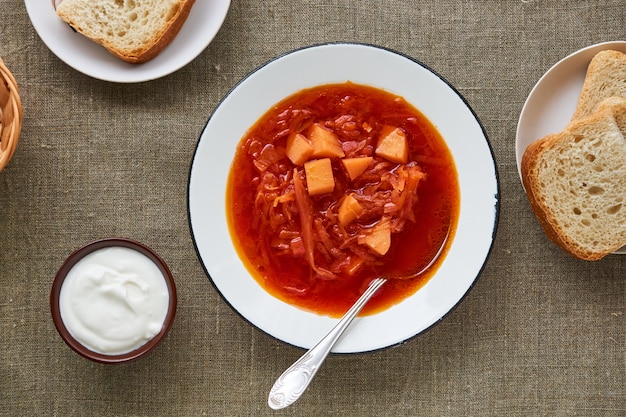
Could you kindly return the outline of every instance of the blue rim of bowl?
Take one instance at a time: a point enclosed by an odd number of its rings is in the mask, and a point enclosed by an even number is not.
[[[358,352],[330,352],[339,355],[349,355],[370,353],[385,350],[402,345],[414,339],[428,331],[442,321],[456,309],[467,296],[481,275],[492,252],[499,224],[500,210],[500,185],[499,174],[494,152],[485,129],[482,123],[473,109],[456,88],[442,76],[431,68],[420,61],[408,55],[389,48],[367,43],[349,42],[328,42],[310,45],[290,50],[278,55],[255,68],[237,82],[222,98],[215,107],[204,126],[196,144],[190,165],[187,184],[187,212],[188,224],[196,255],[204,271],[212,285],[223,301],[246,322],[268,336],[287,345],[303,349],[303,348],[283,340],[271,334],[253,323],[234,307],[219,289],[211,276],[201,256],[194,233],[191,220],[190,195],[190,185],[194,162],[202,136],[213,116],[223,103],[242,83],[260,70],[272,63],[291,54],[309,49],[326,46],[361,46],[373,48],[389,52],[405,58],[422,67],[437,77],[444,83],[460,98],[480,127],[493,160],[496,188],[494,221],[490,245],[483,262],[476,276],[465,292],[453,306],[435,322],[421,331],[399,342],[382,347]]]
[[[118,364],[133,361],[146,355],[154,349],[167,335],[173,323],[177,307],[177,295],[176,286],[171,271],[163,259],[154,250],[139,242],[125,238],[106,238],[93,241],[73,251],[64,261],[55,276],[50,295],[50,308],[54,324],[63,341],[73,350],[80,355],[93,361],[106,364]],[[145,344],[130,352],[117,355],[106,355],[91,351],[72,336],[64,324],[60,314],[59,298],[62,285],[68,273],[77,262],[87,255],[102,248],[115,246],[124,247],[135,250],[144,255],[154,262],[163,275],[167,285],[169,297],[168,311],[160,332]]]

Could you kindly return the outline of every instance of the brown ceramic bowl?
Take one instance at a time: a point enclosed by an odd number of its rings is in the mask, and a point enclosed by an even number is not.
[[[92,242],[76,250],[67,258],[58,271],[53,282],[50,300],[52,318],[58,332],[66,344],[76,352],[86,358],[96,362],[108,364],[117,364],[132,361],[144,356],[153,350],[168,333],[174,320],[177,303],[176,289],[173,277],[168,267],[161,257],[145,245],[132,240],[121,238],[108,238]],[[108,247],[123,247],[135,250],[149,258],[158,268],[164,277],[169,294],[168,310],[160,332],[147,342],[134,350],[126,353],[109,355],[96,352],[85,346],[71,335],[62,318],[60,308],[60,293],[65,279],[70,271],[77,262],[87,255],[99,249]]]

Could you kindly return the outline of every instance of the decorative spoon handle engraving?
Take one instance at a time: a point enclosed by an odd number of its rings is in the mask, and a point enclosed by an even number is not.
[[[384,278],[376,278],[370,284],[367,289],[355,303],[326,336],[285,371],[276,381],[270,391],[268,401],[268,405],[273,409],[282,409],[294,403],[304,392],[328,355],[332,348],[348,326],[370,299],[387,280]]]

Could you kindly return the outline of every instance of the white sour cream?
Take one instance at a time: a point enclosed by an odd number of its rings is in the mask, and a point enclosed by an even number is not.
[[[84,346],[95,352],[107,355],[116,355],[133,351],[147,342],[160,332],[167,314],[169,299],[169,293],[165,278],[155,263],[145,255],[133,249],[118,246],[99,249],[85,256],[74,265],[67,275],[61,287],[59,301],[61,317],[69,333]]]

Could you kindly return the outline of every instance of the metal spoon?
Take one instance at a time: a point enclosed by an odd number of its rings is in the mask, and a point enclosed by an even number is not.
[[[357,315],[375,293],[376,293],[388,279],[380,277],[371,281],[366,290],[327,335],[322,338],[314,347],[309,350],[288,368],[283,373],[276,381],[270,391],[268,401],[269,408],[280,409],[287,407],[297,401],[304,392],[339,338]],[[447,234],[435,255],[428,264],[416,273],[412,273],[409,277],[397,278],[405,279],[419,276],[432,266],[439,257],[445,246],[448,237]]]
[[[270,391],[268,401],[268,405],[273,409],[282,409],[292,404],[301,396],[308,386],[319,369],[332,348],[347,327],[370,299],[387,280],[384,278],[376,278],[370,284],[367,289],[355,303],[328,334],[287,369],[276,381]]]

